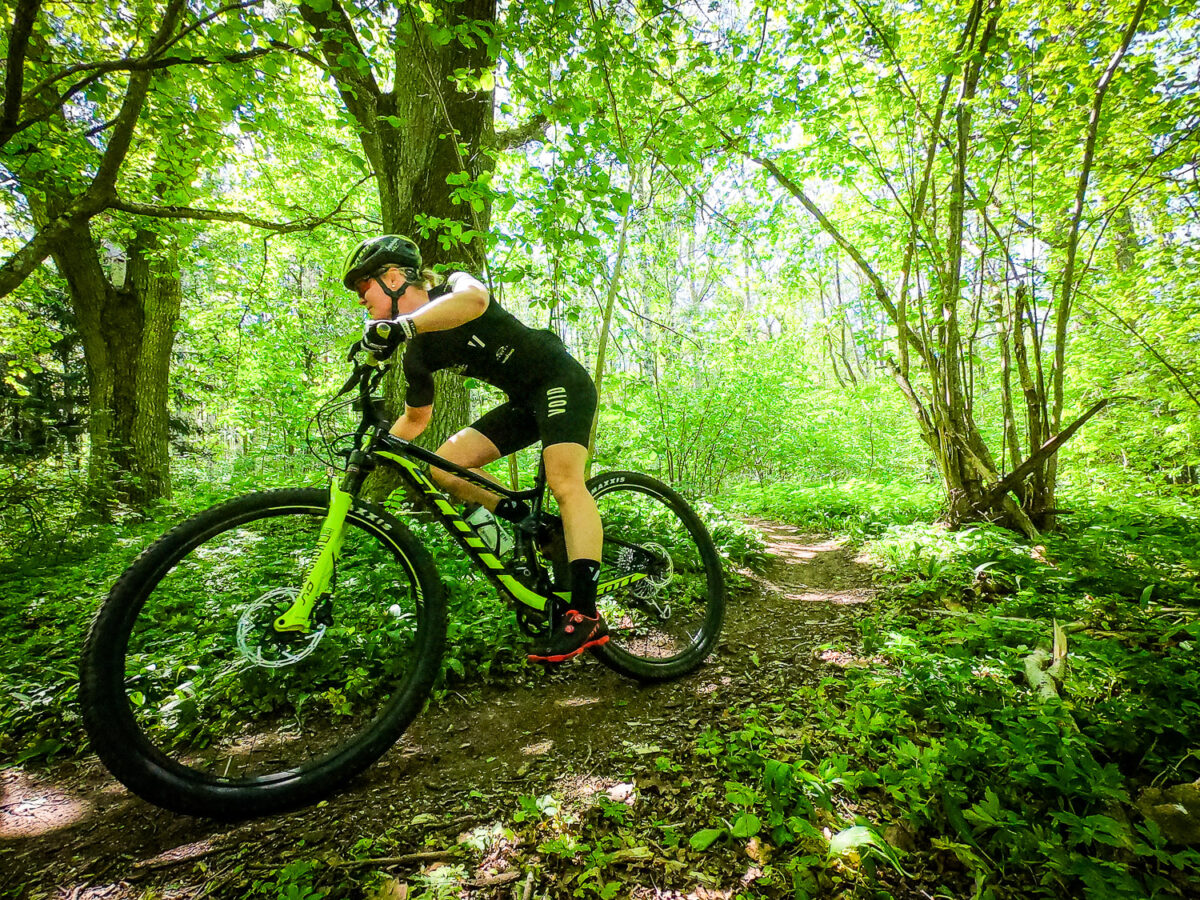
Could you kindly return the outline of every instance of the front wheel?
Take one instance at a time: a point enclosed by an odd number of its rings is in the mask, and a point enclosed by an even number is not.
[[[593,651],[605,664],[625,675],[647,682],[668,680],[693,671],[704,661],[718,640],[724,616],[725,592],[720,558],[702,521],[680,495],[654,478],[639,473],[608,472],[589,479],[588,488],[597,503],[604,531],[598,604],[610,631],[610,641]]]
[[[308,634],[279,634],[273,621],[293,603],[319,547],[319,535],[329,497],[319,490],[283,490],[247,495],[211,509],[177,526],[139,556],[110,592],[91,629],[81,661],[81,705],[92,748],[116,778],[144,799],[177,812],[229,819],[272,813],[315,802],[381,757],[422,708],[439,668],[446,626],[443,593],[431,557],[400,522],[378,508],[356,501],[347,516],[345,540],[326,596],[318,600]]]

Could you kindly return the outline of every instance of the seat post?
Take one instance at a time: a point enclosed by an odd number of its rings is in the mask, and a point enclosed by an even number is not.
[[[540,517],[544,504],[546,488],[546,467],[544,455],[539,454],[539,463],[535,486],[538,491],[532,507],[532,513],[534,517]]]

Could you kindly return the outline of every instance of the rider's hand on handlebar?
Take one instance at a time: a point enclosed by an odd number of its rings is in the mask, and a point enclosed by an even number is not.
[[[363,348],[374,354],[377,359],[384,360],[391,356],[401,343],[414,337],[416,331],[410,317],[402,316],[395,319],[370,320],[365,324],[362,342]]]

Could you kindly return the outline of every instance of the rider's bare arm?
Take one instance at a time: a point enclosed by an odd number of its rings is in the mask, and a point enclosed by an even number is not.
[[[478,318],[486,311],[490,296],[486,287],[472,276],[462,272],[452,274],[447,282],[449,292],[427,303],[409,317],[418,333],[448,330]]]

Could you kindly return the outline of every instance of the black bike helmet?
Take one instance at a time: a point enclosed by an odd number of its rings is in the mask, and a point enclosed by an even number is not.
[[[350,253],[343,267],[343,284],[349,290],[354,290],[357,282],[375,273],[380,269],[388,265],[394,265],[402,268],[421,270],[422,260],[419,248],[410,238],[402,235],[383,235],[363,241]]]

